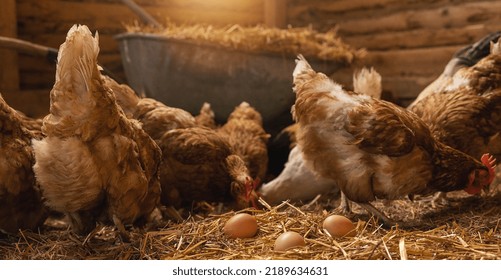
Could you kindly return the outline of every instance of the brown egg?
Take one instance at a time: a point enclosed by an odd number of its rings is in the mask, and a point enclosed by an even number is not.
[[[355,226],[352,221],[345,217],[340,215],[331,215],[326,218],[323,223],[323,227],[331,236],[336,237],[354,237],[357,233],[355,229]]]
[[[225,234],[232,238],[244,238],[253,237],[257,233],[258,227],[255,217],[245,213],[239,213],[229,219],[224,226],[223,230]]]
[[[293,248],[305,246],[305,242],[303,236],[296,232],[290,231],[281,234],[276,240],[274,244],[274,250],[277,251],[286,251]]]

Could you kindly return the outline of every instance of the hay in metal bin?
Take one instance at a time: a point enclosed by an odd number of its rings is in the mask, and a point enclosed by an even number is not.
[[[315,30],[310,27],[300,28],[295,28],[289,27],[285,29],[269,28],[261,25],[250,27],[245,27],[238,25],[232,25],[224,27],[217,27],[205,24],[176,24],[167,20],[165,28],[160,30],[147,26],[141,25],[137,22],[125,26],[127,32],[134,33],[148,33],[165,36],[167,38],[189,41],[199,44],[204,44],[213,45],[229,49],[252,53],[263,53],[284,54],[294,57],[300,53],[307,57],[333,61],[346,64],[350,64],[356,59],[360,59],[364,57],[366,53],[366,49],[361,49],[357,50],[344,43],[337,35],[336,28],[324,33]]]
[[[435,209],[431,207],[431,198],[425,198],[412,202],[405,200],[392,201],[388,206],[378,202],[377,206],[393,217],[406,223],[413,223],[405,228],[397,227],[385,229],[359,208],[355,208],[357,213],[350,216],[351,220],[356,221],[357,237],[333,238],[322,229],[322,222],[329,215],[337,211],[333,209],[337,202],[322,197],[308,204],[300,206],[285,202],[273,208],[262,201],[265,206],[264,210],[247,209],[243,211],[252,214],[257,218],[259,229],[255,238],[231,239],[224,235],[222,229],[226,221],[236,213],[230,212],[216,215],[194,216],[179,224],[169,222],[152,230],[131,229],[131,243],[125,243],[119,238],[116,229],[110,226],[97,228],[94,233],[86,237],[77,236],[67,229],[56,229],[46,226],[38,233],[23,231],[16,236],[10,236],[0,240],[0,259],[173,259],[194,260],[207,259],[222,260],[245,259],[310,259],[317,260],[340,259],[453,259],[501,259],[501,193],[494,195],[479,197],[468,197],[453,195],[449,199],[448,205],[439,206]],[[285,230],[298,232],[305,237],[306,246],[283,252],[277,252],[273,250],[275,239]]]

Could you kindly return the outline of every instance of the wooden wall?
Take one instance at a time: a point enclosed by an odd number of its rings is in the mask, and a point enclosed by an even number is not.
[[[125,31],[123,24],[132,22],[139,19],[132,11],[119,0],[53,0],[47,1],[25,0],[18,0],[18,35],[22,39],[57,48],[64,40],[66,33],[74,23],[87,24],[92,31],[98,30],[100,37],[100,50],[99,62],[111,71],[116,72],[119,76],[124,77],[117,43],[113,37]],[[249,0],[237,1],[214,0],[210,1],[196,0],[136,0],[136,2],[158,19],[161,20],[168,17],[177,22],[192,22],[195,18],[200,22],[208,22],[212,24],[227,24],[231,23],[248,24],[256,24],[263,21],[263,6],[262,1]],[[51,82],[45,74],[48,65],[39,63],[39,58],[23,56],[20,64],[23,77],[21,87],[25,89],[33,89],[50,86]],[[232,1],[239,4],[231,5]],[[43,70],[44,74],[40,75]]]
[[[305,26],[310,24],[317,29],[324,30],[337,26],[342,38],[356,48],[368,48],[369,54],[365,63],[375,67],[383,76],[384,87],[405,103],[413,98],[431,81],[441,73],[445,64],[457,49],[501,27],[501,1],[445,0],[335,0],[274,0],[278,5],[270,5],[268,0],[135,0],[139,4],[158,19],[168,17],[177,22],[207,22],[213,24],[234,24],[252,25],[269,21],[269,9],[280,10],[281,5],[286,5],[285,22],[293,26]],[[87,24],[90,29],[99,31],[101,44],[100,63],[121,78],[125,80],[117,44],[113,37],[124,31],[123,24],[138,19],[120,0],[3,0],[0,12],[0,36],[13,36],[36,43],[56,48],[63,42],[68,29],[75,23]],[[24,54],[17,55],[0,49],[0,78],[0,91],[8,99],[32,115],[43,114],[48,107],[48,93],[54,81],[55,65],[40,57]],[[343,83],[351,84],[352,68],[336,73],[334,78]],[[37,101],[42,109],[37,110],[37,104],[28,105],[25,99]],[[284,19],[271,19],[280,22]]]
[[[365,63],[373,66],[382,74],[384,89],[390,91],[405,105],[442,72],[445,65],[456,50],[465,45],[474,42],[487,34],[501,29],[501,1],[449,0],[342,0],[335,1],[323,0],[288,0],[288,22],[294,26],[310,24],[314,27],[322,30],[338,26],[341,37],[348,43],[355,47],[369,49],[369,54]],[[350,85],[352,73],[348,70],[337,74],[334,78]]]
[[[10,67],[0,67],[0,89],[4,89],[10,91],[18,90],[19,86],[19,72],[17,71],[18,67],[17,53],[14,50],[0,49],[0,64],[5,65]],[[2,7],[0,10],[0,35],[12,37],[15,37],[17,33],[17,29],[16,4],[16,0],[4,0],[2,3]]]
[[[117,43],[113,37],[125,31],[123,24],[137,21],[138,17],[126,6],[119,0],[2,0],[1,18],[4,18],[4,12],[10,16],[9,21],[0,19],[0,36],[17,37],[24,40],[54,48],[58,48],[60,44],[64,42],[66,33],[74,23],[85,24],[93,31],[98,30],[100,38],[100,53],[99,60],[102,65],[126,82]],[[177,22],[204,22],[212,24],[230,24],[255,25],[264,21],[264,0],[241,0],[237,1],[217,0],[136,0],[136,2],[161,22],[165,17]],[[48,61],[43,57],[22,53],[5,52],[0,48],[1,74],[13,71],[20,76],[20,80],[14,81],[10,78],[5,78],[0,81],[10,81],[8,88],[4,83],[0,83],[0,91],[9,104],[26,112],[30,115],[45,115],[48,111],[48,93],[54,82],[55,64]],[[4,1],[10,2],[9,11],[4,9]],[[30,100],[30,104],[26,104],[25,100]],[[3,23],[10,28],[3,28]],[[16,67],[7,70],[11,65]],[[12,32],[13,27],[18,30]],[[14,88],[12,84],[19,84]],[[15,23],[17,18],[17,27]]]

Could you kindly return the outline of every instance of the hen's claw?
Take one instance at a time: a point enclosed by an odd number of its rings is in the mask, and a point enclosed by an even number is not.
[[[123,242],[130,242],[131,238],[130,233],[126,230],[124,225],[120,219],[115,215],[113,215],[112,219],[119,232],[120,237],[121,237]]]
[[[371,204],[369,203],[358,203],[360,206],[383,222],[383,226],[388,227],[386,228],[391,228],[391,227],[396,225],[396,222],[388,217],[382,212],[380,211]]]
[[[340,203],[337,209],[338,209],[339,212],[346,215],[346,214],[350,214],[352,213],[349,200],[343,192],[341,191]]]

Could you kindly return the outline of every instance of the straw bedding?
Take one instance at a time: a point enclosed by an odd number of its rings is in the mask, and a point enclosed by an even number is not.
[[[15,236],[4,236],[0,241],[0,258],[5,259],[176,259],[191,260],[209,259],[220,260],[247,259],[394,259],[501,259],[501,191],[481,197],[472,197],[457,193],[449,194],[448,204],[432,207],[431,198],[425,197],[414,201],[400,200],[384,203],[379,201],[375,205],[403,224],[389,229],[384,228],[360,208],[354,207],[354,213],[348,217],[357,222],[357,237],[333,238],[322,230],[322,220],[335,211],[339,198],[326,196],[320,197],[306,204],[294,204],[287,202],[272,207],[261,201],[264,206],[262,210],[249,209],[243,210],[257,217],[259,228],[258,233],[254,238],[238,239],[227,238],[222,231],[225,222],[236,213],[230,211],[219,214],[201,214],[192,216],[181,223],[167,222],[148,229],[131,228],[131,242],[122,242],[115,228],[110,226],[99,226],[88,236],[78,236],[70,231],[64,221],[52,219],[38,232],[21,231]],[[275,252],[273,247],[275,239],[285,230],[298,232],[305,237],[307,246],[283,252]]]
[[[315,260],[346,259],[501,259],[501,185],[496,183],[493,187],[497,190],[480,197],[472,197],[457,193],[450,194],[447,204],[434,207],[430,197],[419,198],[413,202],[406,200],[398,200],[390,202],[376,202],[375,206],[397,221],[401,221],[400,225],[387,230],[361,209],[355,206],[349,218],[356,223],[357,233],[355,237],[333,238],[322,229],[322,222],[328,215],[336,213],[340,197],[325,195],[303,204],[286,202],[272,207],[262,200],[263,209],[244,209],[257,218],[259,229],[256,237],[243,239],[231,239],[224,235],[222,229],[226,221],[236,213],[213,206],[205,207],[207,211],[191,216],[182,222],[165,221],[142,229],[130,228],[131,242],[123,242],[114,227],[99,225],[89,236],[78,236],[72,232],[63,217],[51,217],[38,232],[21,231],[16,235],[0,236],[0,259],[175,259],[192,260],[209,259],[222,260],[245,259],[311,259]],[[189,26],[180,26],[168,23],[165,30],[155,32],[177,39],[183,39],[212,44],[218,43],[224,47],[253,52],[261,51],[296,54],[300,52],[307,56],[316,56],[322,59],[342,61],[349,63],[354,59],[363,55],[363,50],[354,50],[340,41],[333,31],[321,35],[310,28],[290,28],[286,31],[261,27],[245,28],[237,25],[221,28],[201,25]],[[296,231],[305,237],[306,246],[283,252],[273,251],[274,240],[284,231]],[[132,25],[127,27],[129,32],[154,32],[138,25]]]

